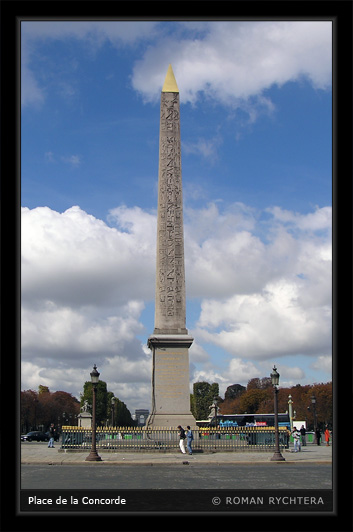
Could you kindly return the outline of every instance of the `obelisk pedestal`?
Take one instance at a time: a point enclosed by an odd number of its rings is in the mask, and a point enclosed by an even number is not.
[[[152,410],[146,424],[147,427],[171,427],[175,428],[179,425],[184,426],[196,427],[196,421],[190,410],[189,367],[189,357],[188,350],[194,339],[188,335],[155,335],[148,338],[148,346],[152,349],[153,355],[152,382]]]
[[[196,427],[196,421],[190,410],[189,369],[189,357],[188,350],[193,341],[186,328],[186,307],[184,253],[182,185],[181,168],[180,116],[179,92],[171,65],[169,65],[161,95],[159,159],[158,196],[157,241],[155,311],[155,323],[154,334],[148,338],[148,344],[153,354],[152,381],[152,409],[146,427],[177,427],[178,425]]]

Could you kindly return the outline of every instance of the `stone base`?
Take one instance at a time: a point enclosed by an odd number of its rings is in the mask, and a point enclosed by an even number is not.
[[[172,428],[177,429],[178,425],[181,425],[185,430],[188,424],[191,428],[193,430],[197,429],[196,421],[194,417],[191,413],[186,413],[184,414],[152,414],[148,417],[145,428],[150,428],[154,429],[163,428]]]
[[[193,341],[192,337],[186,334],[155,334],[148,339],[148,346],[153,352],[152,385],[152,411],[146,422],[146,428],[177,428],[179,424],[184,428],[188,425],[191,427],[196,427],[196,421],[190,410],[189,360],[188,350]]]
[[[92,424],[92,415],[88,412],[83,412],[78,415],[78,426],[80,427],[87,428],[91,428]]]

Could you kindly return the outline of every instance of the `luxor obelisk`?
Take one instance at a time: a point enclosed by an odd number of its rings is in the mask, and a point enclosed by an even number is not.
[[[152,410],[147,422],[147,427],[159,427],[196,426],[196,421],[190,410],[189,367],[189,355],[188,350],[193,341],[186,328],[186,307],[184,253],[182,183],[181,168],[180,115],[179,92],[171,65],[169,65],[161,95],[158,188],[157,248],[156,269],[155,318],[154,334],[148,338],[148,345],[153,354],[152,381]]]

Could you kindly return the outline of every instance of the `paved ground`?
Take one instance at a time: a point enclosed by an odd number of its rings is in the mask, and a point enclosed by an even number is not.
[[[190,464],[214,464],[218,465],[246,463],[271,463],[272,452],[240,451],[231,452],[195,453],[191,456],[183,455],[179,452],[172,453],[156,452],[145,453],[139,452],[118,452],[98,451],[102,459],[100,463],[87,464],[85,460],[90,451],[80,452],[62,451],[58,442],[54,448],[48,448],[47,443],[29,442],[21,442],[21,464],[62,465],[78,464],[98,466],[116,465],[164,465],[181,464],[186,461]],[[332,463],[332,447],[330,446],[310,444],[302,448],[301,452],[295,453],[286,451],[282,453],[287,463],[295,463],[302,462],[307,464],[311,462]]]
[[[303,462],[278,464],[268,463],[244,463],[219,465],[206,463],[202,464],[151,466],[142,467],[138,464],[121,467],[105,467],[101,465],[73,465],[66,467],[43,465],[21,465],[21,489],[27,489],[157,489],[161,490],[172,489],[236,489],[240,487],[244,489],[332,489],[332,469],[330,464],[320,463],[303,464]]]
[[[332,489],[332,447],[311,445],[296,453],[284,451],[285,462],[271,462],[272,453],[249,452],[197,453],[191,456],[179,453],[101,452],[102,462],[86,463],[87,452],[61,452],[58,444],[54,449],[48,448],[46,443],[24,442],[21,446],[21,489],[216,489],[235,489],[241,485],[242,489],[265,489],[270,487],[274,489]],[[64,465],[69,467],[56,467]]]
[[[109,452],[99,451],[102,462],[85,462],[88,452],[62,452],[59,445],[49,450],[46,443],[22,442],[21,447],[21,512],[28,512],[122,512],[139,513],[167,512],[182,513],[193,512],[214,514],[214,512],[298,512],[332,512],[333,506],[332,477],[332,447],[309,445],[299,453],[284,451],[285,462],[271,462],[272,452],[235,452],[195,453],[191,456],[174,453]],[[52,497],[51,504],[41,504],[41,499],[45,501]]]

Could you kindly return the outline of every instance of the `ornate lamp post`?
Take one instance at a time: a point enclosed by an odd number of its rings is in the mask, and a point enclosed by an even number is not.
[[[316,432],[317,426],[316,409],[316,398],[314,394],[313,394],[311,398],[311,402],[313,406],[313,410],[314,432],[314,443],[317,443],[317,439]]]
[[[93,390],[92,421],[92,442],[91,449],[90,453],[84,461],[101,461],[101,457],[97,454],[96,447],[96,400],[97,384],[99,381],[99,377],[100,373],[98,372],[95,364],[94,363],[93,371],[90,373]]]
[[[292,397],[290,394],[288,397],[289,413],[290,422],[290,426],[291,432],[293,429],[293,411],[292,406],[293,404]]]
[[[275,425],[275,450],[274,454],[271,459],[271,461],[285,461],[285,459],[282,455],[280,451],[279,444],[278,418],[278,391],[277,387],[279,383],[279,379],[280,375],[277,371],[277,369],[275,365],[271,374],[271,379],[274,390],[274,403]]]
[[[114,425],[114,420],[115,406],[115,402],[116,398],[114,397],[112,397],[111,402],[112,418],[112,428]]]

